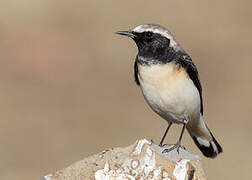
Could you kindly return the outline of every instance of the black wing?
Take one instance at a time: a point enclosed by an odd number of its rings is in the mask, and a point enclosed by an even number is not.
[[[134,63],[134,73],[135,81],[137,85],[141,85],[140,84],[138,77],[138,71],[137,60],[137,56],[136,59]]]
[[[191,59],[188,55],[184,55],[180,58],[179,59],[179,65],[180,63],[182,67],[185,68],[190,78],[193,82],[195,86],[196,86],[198,90],[200,95],[201,105],[201,113],[203,116],[203,106],[202,89],[201,84],[199,79],[199,75],[197,69],[195,65]]]

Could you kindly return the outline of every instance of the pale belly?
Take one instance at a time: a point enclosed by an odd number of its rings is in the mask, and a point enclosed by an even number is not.
[[[138,65],[140,85],[144,96],[146,100],[150,106],[155,112],[168,121],[178,123],[182,123],[185,119],[190,121],[194,120],[198,120],[200,116],[200,98],[199,93],[192,80],[188,76],[183,68],[178,68],[174,63],[170,63],[166,65],[158,65],[144,66]]]

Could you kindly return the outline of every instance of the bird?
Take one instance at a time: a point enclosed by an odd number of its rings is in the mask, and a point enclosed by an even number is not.
[[[222,152],[223,150],[221,146],[217,141],[204,121],[203,116],[203,105],[202,88],[197,68],[192,59],[179,44],[169,30],[162,26],[157,24],[142,24],[131,30],[115,32],[117,34],[126,36],[134,40],[138,50],[134,63],[134,76],[136,84],[140,87],[144,98],[153,111],[168,122],[168,125],[163,136],[159,144],[162,148],[166,136],[172,124],[183,124],[182,129],[178,141],[172,146],[164,150],[163,153],[177,149],[179,154],[179,149],[181,147],[181,141],[186,128],[195,143],[204,156],[210,158],[214,158]]]

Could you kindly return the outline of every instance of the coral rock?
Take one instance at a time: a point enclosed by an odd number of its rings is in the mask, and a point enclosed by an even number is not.
[[[177,148],[167,153],[162,153],[165,148],[169,148],[169,146],[165,147],[160,147],[144,139],[143,139],[127,147],[123,148],[114,148],[102,151],[101,153],[86,158],[64,169],[43,177],[41,180],[87,180],[91,179],[100,180],[161,180],[194,180],[192,179],[202,180],[206,179],[201,160],[199,156],[191,154],[181,147],[178,154]]]

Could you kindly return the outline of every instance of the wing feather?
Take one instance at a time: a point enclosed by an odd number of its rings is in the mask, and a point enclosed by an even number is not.
[[[137,56],[136,59],[134,63],[134,73],[135,81],[137,85],[141,85],[140,84],[138,77],[138,71],[137,60]]]
[[[178,59],[177,60],[182,67],[185,68],[190,78],[193,82],[195,86],[196,86],[198,90],[200,95],[201,105],[201,113],[203,116],[203,105],[202,90],[201,81],[200,83],[199,75],[197,69],[195,65],[191,59],[188,55],[182,55],[182,57]]]

